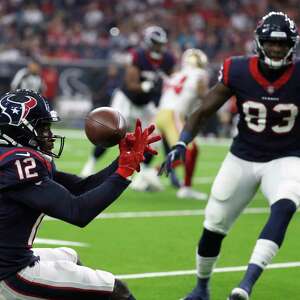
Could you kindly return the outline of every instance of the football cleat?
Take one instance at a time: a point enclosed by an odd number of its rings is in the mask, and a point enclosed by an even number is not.
[[[184,300],[210,300],[209,292],[207,291],[201,291],[197,288],[195,288],[191,293],[184,298],[181,299]]]
[[[189,198],[199,200],[206,200],[208,197],[209,196],[205,193],[200,192],[195,190],[190,187],[184,186],[179,189],[176,195],[179,198]]]
[[[165,188],[164,187],[160,181],[156,170],[152,168],[145,168],[144,166],[140,172],[135,175],[130,186],[133,190],[140,191],[149,191],[153,192],[157,191],[161,191]]]
[[[231,293],[227,300],[250,300],[249,295],[244,289],[237,287],[238,288],[234,288]]]

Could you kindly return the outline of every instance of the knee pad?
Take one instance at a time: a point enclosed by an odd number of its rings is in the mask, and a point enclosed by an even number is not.
[[[77,252],[73,249],[68,247],[60,247],[59,249],[64,252],[68,256],[69,260],[75,263],[77,263],[77,262],[79,259]]]
[[[199,242],[198,249],[198,254],[203,257],[214,257],[218,256],[221,248],[222,241],[226,235],[215,232],[213,232],[204,228],[202,236]]]
[[[232,222],[226,213],[225,214],[224,202],[217,199],[211,195],[210,199],[205,211],[205,216],[204,227],[208,229],[210,231],[221,234],[226,235],[229,230],[231,226],[233,221]]]

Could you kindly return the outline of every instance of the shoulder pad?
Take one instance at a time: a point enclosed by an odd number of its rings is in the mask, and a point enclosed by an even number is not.
[[[131,59],[131,64],[134,64],[135,65],[139,63],[141,54],[142,54],[143,49],[139,48],[134,48],[132,49],[131,49],[129,53],[130,53]]]
[[[247,66],[248,68],[248,62],[250,58],[251,57],[245,56],[233,56],[226,59],[225,59],[220,70],[218,80],[227,86],[230,86],[230,78],[234,77],[236,71],[240,72],[242,66]]]
[[[12,147],[0,147],[0,190],[6,188],[26,183],[33,182],[37,182],[41,180],[46,177],[51,176],[52,168],[52,163],[48,161],[38,152],[31,149],[26,148]]]

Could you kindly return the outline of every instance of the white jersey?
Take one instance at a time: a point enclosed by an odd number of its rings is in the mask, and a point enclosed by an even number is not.
[[[164,87],[162,96],[160,100],[160,104],[159,109],[174,110],[185,116],[189,114],[197,108],[200,104],[199,98],[197,90],[198,82],[201,80],[208,82],[208,74],[206,70],[198,68],[183,68],[183,69],[173,74],[170,78],[166,79],[164,83]]]

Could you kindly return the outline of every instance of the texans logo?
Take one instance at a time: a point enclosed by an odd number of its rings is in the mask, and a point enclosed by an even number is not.
[[[10,95],[6,97],[5,97],[0,100],[0,103],[1,113],[5,115],[9,118],[9,120],[8,124],[11,125],[15,126],[19,126],[22,122],[27,116],[32,108],[33,108],[37,105],[37,101],[35,98],[28,96],[25,97],[28,98],[28,101],[22,103],[18,102],[16,102],[10,99],[11,95]]]

